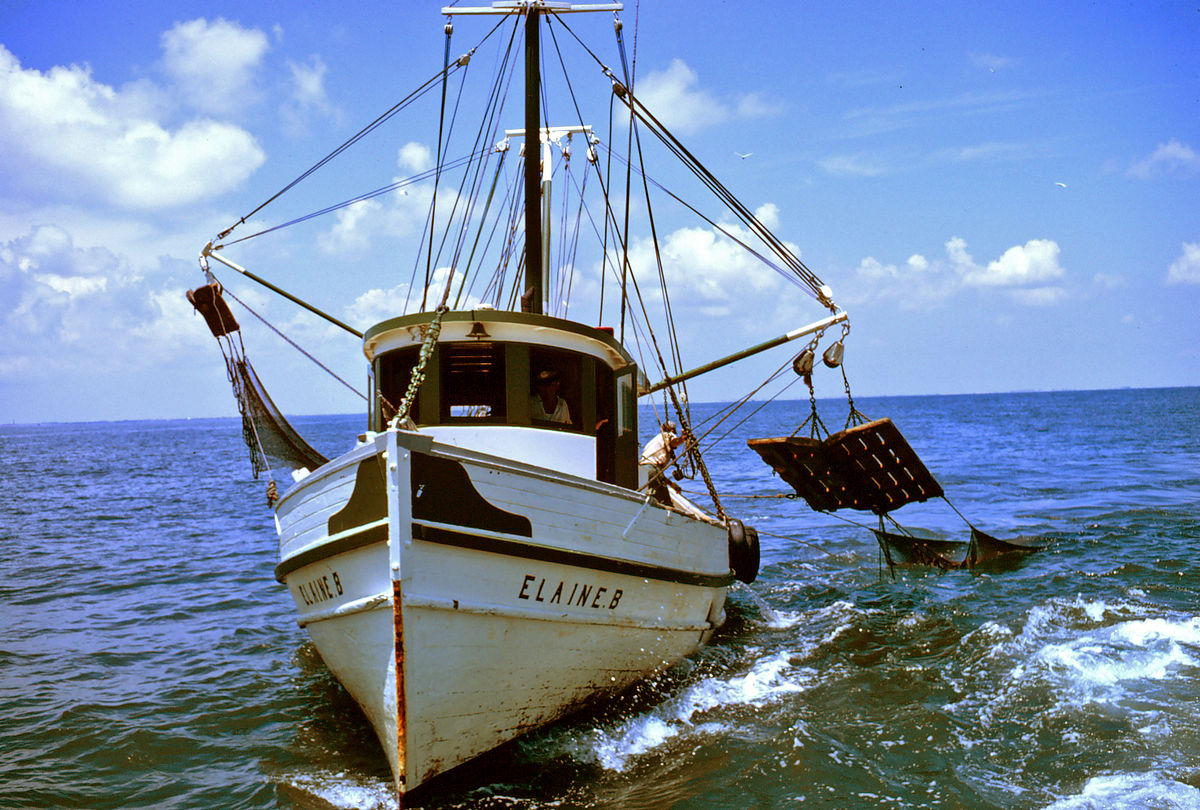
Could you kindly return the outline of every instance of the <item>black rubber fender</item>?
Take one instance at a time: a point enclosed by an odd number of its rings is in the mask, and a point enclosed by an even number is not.
[[[759,538],[757,530],[736,519],[730,519],[727,524],[729,557],[730,566],[738,580],[747,584],[754,582],[758,574],[760,563],[760,553]]]

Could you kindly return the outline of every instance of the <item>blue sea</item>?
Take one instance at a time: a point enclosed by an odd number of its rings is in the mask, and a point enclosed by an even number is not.
[[[734,427],[707,455],[727,509],[762,532],[764,567],[756,583],[731,589],[726,625],[707,648],[659,678],[487,756],[415,803],[427,808],[1200,808],[1200,388],[860,399],[857,406],[871,418],[890,416],[942,484],[950,501],[907,506],[895,515],[903,526],[965,541],[965,519],[996,537],[1045,537],[1049,547],[1014,564],[975,571],[886,566],[864,516],[845,520],[812,512],[744,445],[747,438],[790,434],[807,415],[808,402],[774,402]],[[263,480],[252,479],[236,419],[0,426],[0,808],[393,808],[387,767],[367,724],[295,623],[290,596],[273,578],[277,544]],[[364,425],[361,416],[297,418],[295,426],[327,454],[338,454]],[[825,423],[841,427],[845,404],[821,402]],[[699,418],[718,406],[695,405]]]

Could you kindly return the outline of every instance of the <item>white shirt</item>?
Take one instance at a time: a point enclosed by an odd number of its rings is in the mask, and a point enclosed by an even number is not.
[[[556,405],[552,413],[547,413],[540,396],[536,395],[531,398],[531,415],[534,420],[549,421],[564,423],[570,423],[571,419],[567,402],[562,397],[558,397]]]
[[[669,463],[671,456],[672,443],[676,438],[675,433],[663,432],[651,439],[643,449],[639,463],[644,464],[652,464],[660,468],[665,467]]]

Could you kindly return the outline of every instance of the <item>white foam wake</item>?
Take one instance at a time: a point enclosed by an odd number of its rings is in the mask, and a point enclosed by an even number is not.
[[[1149,807],[1158,810],[1189,810],[1200,807],[1200,790],[1194,787],[1157,774],[1118,773],[1094,777],[1088,781],[1081,792],[1075,796],[1065,797],[1049,805],[1045,810],[1142,810]]]
[[[728,712],[739,707],[763,707],[789,695],[804,691],[815,681],[815,670],[793,666],[791,653],[781,652],[757,661],[746,674],[727,678],[708,678],[686,689],[680,694],[649,711],[607,727],[599,727],[550,742],[550,747],[584,761],[594,762],[609,770],[622,771],[633,758],[653,750],[682,734],[707,735],[725,733],[735,721]]]
[[[366,777],[354,776],[345,773],[315,772],[293,774],[283,778],[279,784],[283,791],[303,799],[306,806],[328,807],[334,810],[396,810],[399,805],[392,783]]]

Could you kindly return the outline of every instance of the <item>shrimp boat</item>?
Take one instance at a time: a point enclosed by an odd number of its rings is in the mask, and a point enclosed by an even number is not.
[[[422,240],[425,281],[406,310],[360,331],[268,282],[227,257],[233,244],[278,229],[258,225],[255,209],[206,245],[199,258],[207,283],[188,294],[223,347],[256,473],[265,470],[279,537],[278,579],[292,595],[299,619],[327,666],[362,708],[377,735],[401,796],[479,755],[676,663],[705,645],[722,622],[727,591],[735,581],[753,582],[759,565],[757,532],[728,513],[707,470],[687,396],[687,379],[807,335],[815,343],[826,328],[847,321],[827,286],[701,166],[639,100],[626,75],[583,50],[603,88],[602,118],[617,122],[607,139],[582,118],[571,92],[555,98],[541,73],[543,37],[548,30],[558,47],[578,39],[567,18],[584,11],[612,14],[619,62],[625,63],[618,4],[575,5],[544,0],[517,0],[480,8],[447,7],[445,66],[416,91],[441,98],[435,168],[318,211],[324,213],[392,196],[417,183],[431,198]],[[640,140],[655,140],[693,172],[741,224],[709,222],[714,232],[808,293],[829,312],[816,322],[686,371],[670,328],[660,349],[647,310],[666,301],[639,285],[665,276],[634,257],[626,225],[645,226],[657,186],[643,165]],[[268,287],[359,338],[367,363],[367,423],[342,455],[328,460],[289,426],[248,361],[227,291],[214,274],[216,264]],[[456,154],[465,126],[450,119],[461,78],[477,49],[496,42],[498,71],[476,128]],[[582,319],[567,310],[572,283],[591,267],[610,292],[597,311]],[[450,58],[450,38],[457,15],[494,15],[498,22],[464,57]],[[637,411],[653,401],[664,425],[655,453],[640,454]],[[524,73],[523,127],[503,130],[509,78]],[[561,219],[552,213],[552,187],[579,194]],[[399,103],[348,142],[375,132],[407,103]],[[572,143],[583,156],[584,176],[569,175]],[[688,494],[676,481],[704,482],[702,495]],[[546,126],[542,107],[570,123]],[[598,246],[586,254],[580,234],[590,231]],[[273,473],[292,472],[282,494]],[[662,376],[653,385],[643,368]]]

